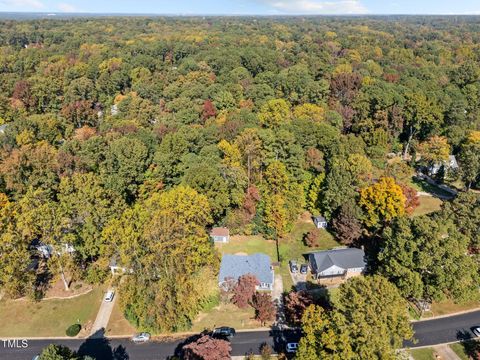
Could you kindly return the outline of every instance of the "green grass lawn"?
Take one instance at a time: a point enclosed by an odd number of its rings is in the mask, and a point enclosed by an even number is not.
[[[420,195],[422,196],[419,196],[420,205],[414,210],[413,215],[414,216],[419,216],[423,215],[440,210],[440,208],[443,202],[439,199],[434,197]]]
[[[254,319],[255,314],[254,309],[250,306],[245,309],[240,309],[236,306],[232,304],[221,304],[209,311],[200,313],[192,325],[192,331],[196,332],[200,332],[206,329],[213,329],[214,327],[225,326],[229,326],[237,329],[250,329],[259,327],[260,323]]]
[[[478,348],[478,342],[474,341],[470,341],[470,342],[463,343],[459,343],[449,344],[450,348],[454,351],[461,360],[469,360],[470,356],[468,354],[468,350],[466,349],[471,349]]]
[[[72,299],[58,300],[48,300],[37,302],[22,300],[13,301],[9,300],[0,302],[0,337],[20,337],[65,336],[65,331],[67,327],[79,321],[82,325],[90,321],[94,321],[103,297],[103,288],[96,288],[87,294]]]
[[[416,360],[431,360],[435,359],[434,354],[434,350],[431,348],[423,348],[421,349],[416,349],[410,350],[410,353],[412,357]]]
[[[446,300],[439,302],[433,302],[431,306],[431,311],[424,313],[423,317],[426,318],[433,316],[439,316],[468,310],[480,308],[480,301],[471,301],[464,303],[456,304],[450,300]]]
[[[129,322],[124,316],[123,312],[121,311],[119,303],[119,299],[117,299],[110,317],[106,332],[107,335],[127,335],[133,334],[137,331]]]

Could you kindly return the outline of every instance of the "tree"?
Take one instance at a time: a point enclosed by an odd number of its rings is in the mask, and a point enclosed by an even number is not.
[[[409,186],[404,184],[400,184],[401,188],[406,200],[405,203],[405,211],[407,215],[411,215],[414,211],[420,204],[419,198],[416,190]]]
[[[232,302],[240,308],[244,309],[250,304],[255,293],[256,288],[259,284],[258,279],[254,275],[250,274],[246,274],[239,277],[238,281],[233,290]]]
[[[286,318],[289,323],[295,326],[301,325],[302,318],[306,310],[309,306],[313,304],[313,299],[310,293],[306,291],[291,291],[285,296],[284,303],[284,309]]]
[[[321,359],[344,360],[355,359],[354,354],[351,348],[350,340],[347,333],[342,330],[345,325],[342,318],[335,314],[327,314],[324,309],[316,305],[309,305],[306,309],[302,317],[302,335],[296,355],[296,359],[301,360]]]
[[[402,347],[403,341],[413,337],[413,333],[409,318],[406,301],[402,297],[396,287],[386,279],[380,276],[355,277],[340,286],[335,310],[340,320],[335,320],[342,331],[347,333],[351,349],[355,355],[353,359],[395,359],[397,349]]]
[[[400,218],[393,222],[391,226],[385,229],[383,235],[384,243],[378,256],[380,272],[394,283],[395,283],[404,297],[415,299],[424,299],[430,301],[438,301],[447,298],[457,301],[464,301],[478,297],[476,286],[478,280],[478,265],[467,253],[468,240],[448,218],[430,218],[425,216],[416,218]]]
[[[418,150],[421,154],[423,161],[430,165],[443,162],[448,160],[450,153],[450,147],[446,137],[436,136],[431,136],[427,141],[420,143]]]
[[[281,99],[268,100],[262,107],[258,115],[259,122],[266,127],[270,127],[275,128],[290,121],[291,114],[290,110],[290,106],[285,100]]]
[[[389,222],[395,218],[404,214],[406,199],[401,187],[395,183],[393,178],[384,177],[374,184],[361,190],[360,195],[359,204],[363,209],[365,213],[365,224],[369,227],[377,227]]]
[[[318,214],[320,210],[320,197],[322,185],[325,179],[325,173],[320,173],[314,178],[308,190],[307,197],[307,209],[313,214]]]
[[[271,294],[267,293],[263,293],[257,292],[253,297],[252,301],[252,305],[255,310],[255,319],[259,321],[263,327],[267,322],[275,320],[276,312],[276,308],[271,296]]]
[[[319,245],[320,230],[316,229],[313,230],[309,231],[305,236],[304,241],[307,246],[312,248],[320,246]]]
[[[208,100],[205,100],[203,107],[202,116],[202,120],[204,121],[212,117],[215,117],[216,115],[216,110],[215,106],[211,100],[207,99]]]
[[[230,354],[232,349],[230,344],[228,341],[220,339],[215,339],[207,335],[204,335],[195,341],[183,346],[183,359],[188,360],[227,360],[231,358]]]
[[[352,201],[348,201],[341,206],[339,210],[334,216],[332,222],[332,228],[336,236],[341,243],[345,245],[350,245],[357,241],[361,237],[362,233],[362,225],[361,221],[362,217],[362,212],[360,208]]]
[[[71,350],[68,347],[60,345],[51,344],[42,350],[40,356],[40,360],[80,360],[80,358]]]

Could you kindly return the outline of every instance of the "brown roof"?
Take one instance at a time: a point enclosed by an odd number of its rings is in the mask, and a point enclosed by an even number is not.
[[[213,236],[229,236],[229,230],[228,228],[220,227],[214,227],[211,231],[210,235]]]

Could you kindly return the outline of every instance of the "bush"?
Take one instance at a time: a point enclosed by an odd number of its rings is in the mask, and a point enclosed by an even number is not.
[[[79,333],[81,329],[81,325],[79,324],[74,324],[69,327],[68,327],[66,331],[66,335],[70,337],[75,337]]]
[[[318,247],[319,245],[320,231],[317,229],[315,229],[307,233],[304,239],[304,243],[309,247]]]

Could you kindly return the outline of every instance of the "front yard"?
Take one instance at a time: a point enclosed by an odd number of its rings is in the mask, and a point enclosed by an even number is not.
[[[65,336],[65,331],[67,327],[75,323],[79,323],[83,325],[90,323],[94,321],[102,299],[103,292],[103,288],[96,288],[86,294],[70,299],[56,299],[33,302],[25,299],[0,301],[0,337],[36,337]]]
[[[195,321],[193,322],[191,331],[196,332],[200,332],[206,329],[210,330],[216,327],[223,326],[229,326],[237,329],[250,329],[260,327],[259,322],[254,319],[254,309],[250,306],[245,309],[239,309],[235,304],[221,304],[209,311],[200,313]]]
[[[128,322],[120,308],[119,299],[116,300],[112,313],[110,317],[106,331],[106,336],[117,335],[132,335],[137,332],[135,328]],[[121,294],[116,295],[121,297]]]

